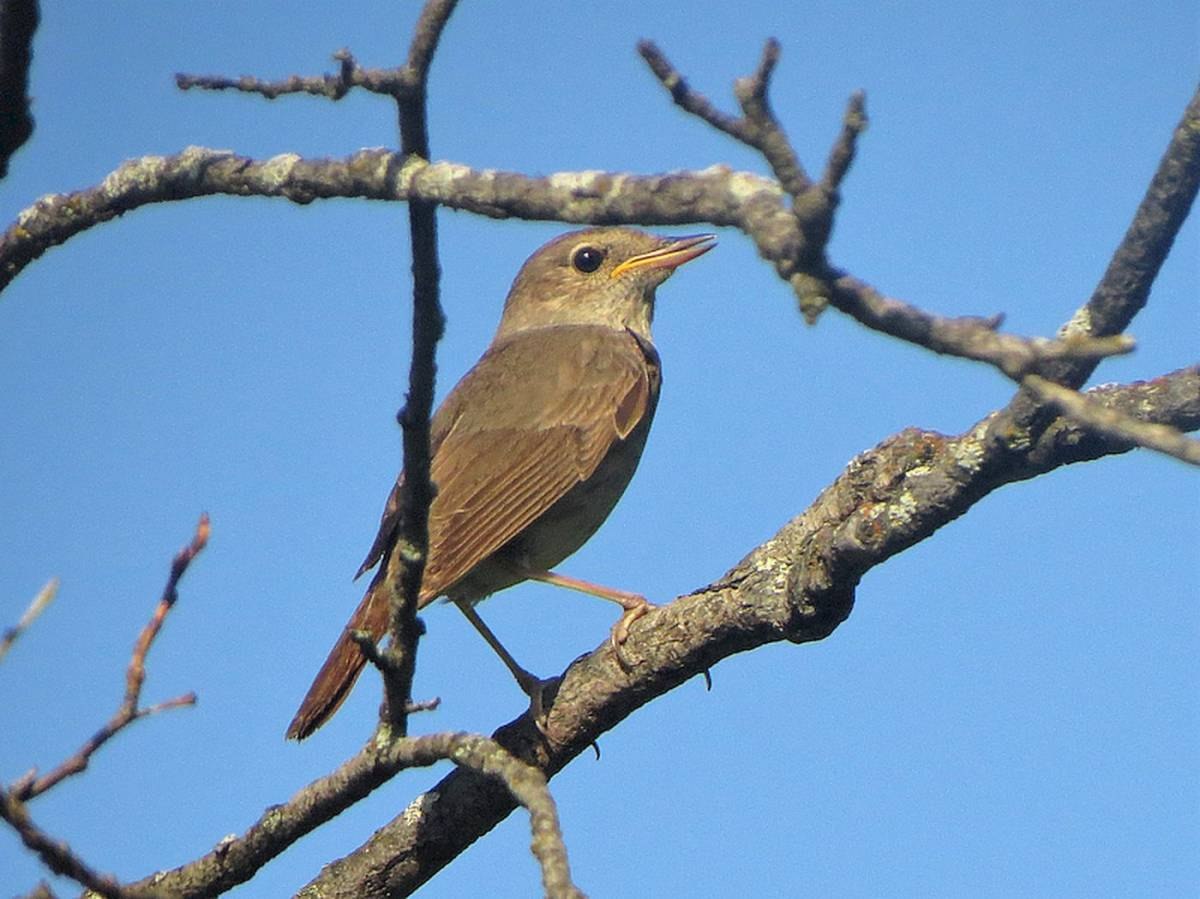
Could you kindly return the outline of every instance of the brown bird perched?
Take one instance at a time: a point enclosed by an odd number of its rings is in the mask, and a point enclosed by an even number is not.
[[[510,289],[495,337],[480,361],[458,382],[431,421],[432,479],[438,489],[430,510],[428,555],[418,607],[443,596],[455,602],[503,660],[540,713],[541,682],[518,665],[481,620],[473,605],[491,594],[528,578],[557,584],[618,602],[626,610],[611,632],[614,649],[625,640],[630,624],[651,606],[644,597],[557,575],[549,570],[578,549],[603,523],[628,485],[642,453],[659,395],[661,366],[650,335],[656,289],[679,266],[712,248],[713,235],[662,238],[629,228],[609,227],[567,233],[542,246],[525,262]],[[379,531],[358,575],[379,563],[380,569],[315,679],[287,731],[288,738],[303,739],[320,727],[344,702],[366,661],[348,632],[365,631],[378,641],[386,630],[390,610],[382,576],[398,530],[400,476],[385,509]]]

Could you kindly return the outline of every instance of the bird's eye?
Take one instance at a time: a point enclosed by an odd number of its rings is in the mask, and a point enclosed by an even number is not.
[[[604,261],[605,254],[603,250],[589,245],[585,245],[575,250],[571,258],[573,267],[583,273],[591,273],[596,271]]]

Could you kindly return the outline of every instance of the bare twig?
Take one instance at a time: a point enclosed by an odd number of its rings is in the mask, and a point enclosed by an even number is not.
[[[128,895],[118,881],[109,875],[99,873],[87,864],[64,842],[56,840],[36,825],[29,816],[24,803],[0,787],[0,817],[15,830],[26,847],[36,854],[51,872],[68,877],[97,894],[110,899],[122,899]]]
[[[141,689],[145,679],[145,659],[167,615],[177,599],[177,584],[193,559],[206,545],[210,532],[209,517],[202,514],[191,542],[175,556],[164,590],[152,616],[137,638],[127,670],[124,697],[116,713],[71,756],[42,778],[27,774],[11,786],[11,795],[22,803],[45,792],[66,778],[86,770],[92,755],[111,738],[134,721],[171,709],[195,704],[195,693],[190,693],[147,707],[139,707]]]
[[[780,55],[780,44],[774,39],[768,39],[755,74],[737,79],[734,90],[743,111],[743,117],[734,117],[720,111],[701,93],[694,91],[657,45],[645,39],[637,44],[638,51],[657,78],[670,93],[674,102],[683,109],[762,154],[785,191],[796,198],[810,187],[811,183],[771,110],[767,96],[771,77]]]
[[[354,87],[362,87],[371,91],[374,87],[347,48],[333,53],[333,59],[340,63],[338,73],[312,77],[294,75],[278,81],[266,81],[250,76],[231,78],[223,76],[207,76],[177,73],[175,77],[177,87],[182,90],[197,89],[214,91],[229,90],[258,94],[268,99],[274,99],[288,94],[301,93],[323,96],[332,100],[340,100]]]
[[[43,612],[55,598],[59,585],[59,579],[51,578],[36,595],[20,618],[16,625],[6,629],[0,637],[0,660],[2,660],[15,642]]]
[[[705,95],[692,89],[684,78],[674,67],[654,42],[642,39],[637,45],[638,51],[653,73],[672,96],[673,101],[685,111],[696,116],[718,130],[747,145],[754,146],[750,126],[744,119],[727,115],[714,106]]]
[[[39,12],[36,0],[7,0],[0,5],[0,178],[7,176],[9,161],[12,156],[32,135],[34,124],[30,111],[30,99],[28,95],[28,76],[32,58],[32,40],[39,22]]]
[[[844,275],[834,280],[831,301],[834,306],[869,327],[937,352],[992,364],[1012,379],[1019,380],[1026,374],[1051,360],[1074,359],[1097,359],[1131,352],[1135,345],[1132,338],[1122,335],[1100,338],[1089,338],[1081,335],[1052,340],[1007,334],[997,331],[1002,319],[1001,315],[986,319],[972,317],[948,318],[933,315],[907,303],[884,296],[857,279]]]
[[[531,849],[541,865],[545,895],[556,899],[583,896],[571,881],[566,848],[563,841],[555,803],[548,789],[546,777],[540,770],[517,759],[492,739],[472,735],[456,739],[448,757],[463,767],[498,778],[512,794],[515,800],[529,811],[533,836]]]
[[[1027,375],[1021,383],[1033,391],[1044,401],[1052,405],[1078,423],[1114,441],[1126,441],[1131,444],[1155,450],[1194,465],[1200,465],[1200,441],[1187,437],[1176,428],[1161,424],[1141,421],[1129,415],[1091,400],[1087,395],[1055,383],[1037,375]]]

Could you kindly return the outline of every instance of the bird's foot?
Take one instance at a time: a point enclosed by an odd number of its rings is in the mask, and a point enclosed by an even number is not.
[[[540,733],[544,736],[548,736],[546,726],[548,718],[549,706],[552,702],[559,682],[558,678],[541,679],[522,668],[520,674],[513,673],[519,686],[529,699],[529,714]]]
[[[610,636],[610,644],[620,667],[627,672],[632,666],[623,651],[623,645],[627,640],[632,623],[656,607],[643,597],[635,594],[626,594],[627,599],[620,601],[625,610],[623,615],[613,627]]]

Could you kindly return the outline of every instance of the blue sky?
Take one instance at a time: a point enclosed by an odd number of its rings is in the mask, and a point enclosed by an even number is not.
[[[394,419],[409,358],[406,211],[398,204],[215,198],[143,209],[68,242],[25,270],[0,299],[0,624],[11,623],[50,575],[62,577],[59,599],[0,666],[0,779],[59,762],[114,710],[130,648],[199,512],[210,512],[215,532],[150,658],[146,702],[197,690],[199,706],[138,724],[99,753],[91,769],[30,806],[33,816],[99,867],[129,879],[194,858],[354,752],[372,729],[379,690],[366,678],[332,724],[301,746],[281,740],[291,714],[361,591],[349,580],[370,543],[400,456]],[[947,896],[1184,895],[1200,883],[1200,578],[1197,474],[1179,463],[1140,451],[1002,489],[931,539],[866,576],[852,617],[820,645],[770,647],[717,665],[711,694],[692,682],[640,711],[553,781],[577,882],[593,896],[678,895]],[[448,28],[430,80],[433,157],[536,174],[585,168],[651,172],[723,164],[763,172],[754,155],[676,110],[633,51],[638,38],[654,38],[697,88],[731,109],[731,80],[753,69],[766,36],[783,41],[773,103],[807,166],[819,172],[849,93],[866,89],[871,124],[845,186],[832,260],[887,293],[944,314],[1005,314],[1014,332],[1049,335],[1091,294],[1195,85],[1199,25],[1194,3],[920,3],[687,3],[463,3]],[[802,510],[854,455],[907,425],[957,433],[1006,401],[1013,387],[994,371],[896,343],[831,313],[812,329],[800,322],[790,294],[738,233],[720,232],[720,246],[662,287],[655,333],[666,371],[662,402],[639,474],[609,522],[562,570],[664,600],[708,583]],[[37,131],[0,187],[5,222],[40,195],[91,186],[124,159],[201,145],[263,158],[283,151],[329,157],[396,143],[393,109],[381,98],[355,94],[340,103],[177,92],[174,71],[270,76],[327,71],[330,52],[348,45],[365,66],[400,62],[416,5],[47,3],[32,76]],[[525,257],[564,225],[486,220],[443,210],[440,221],[448,331],[439,356],[442,394],[488,344],[507,285]],[[489,731],[521,712],[525,700],[458,613],[430,608],[415,694],[444,701],[415,728]],[[542,586],[524,586],[490,600],[480,610],[526,666],[548,676],[607,637],[611,607]],[[1190,222],[1133,329],[1139,352],[1101,366],[1094,383],[1151,377],[1196,361],[1199,230]],[[445,770],[408,772],[271,864],[240,896],[282,896],[358,845]],[[515,814],[427,886],[424,896],[529,896],[540,890],[524,815]],[[27,891],[43,873],[11,834],[0,834],[0,893]]]

